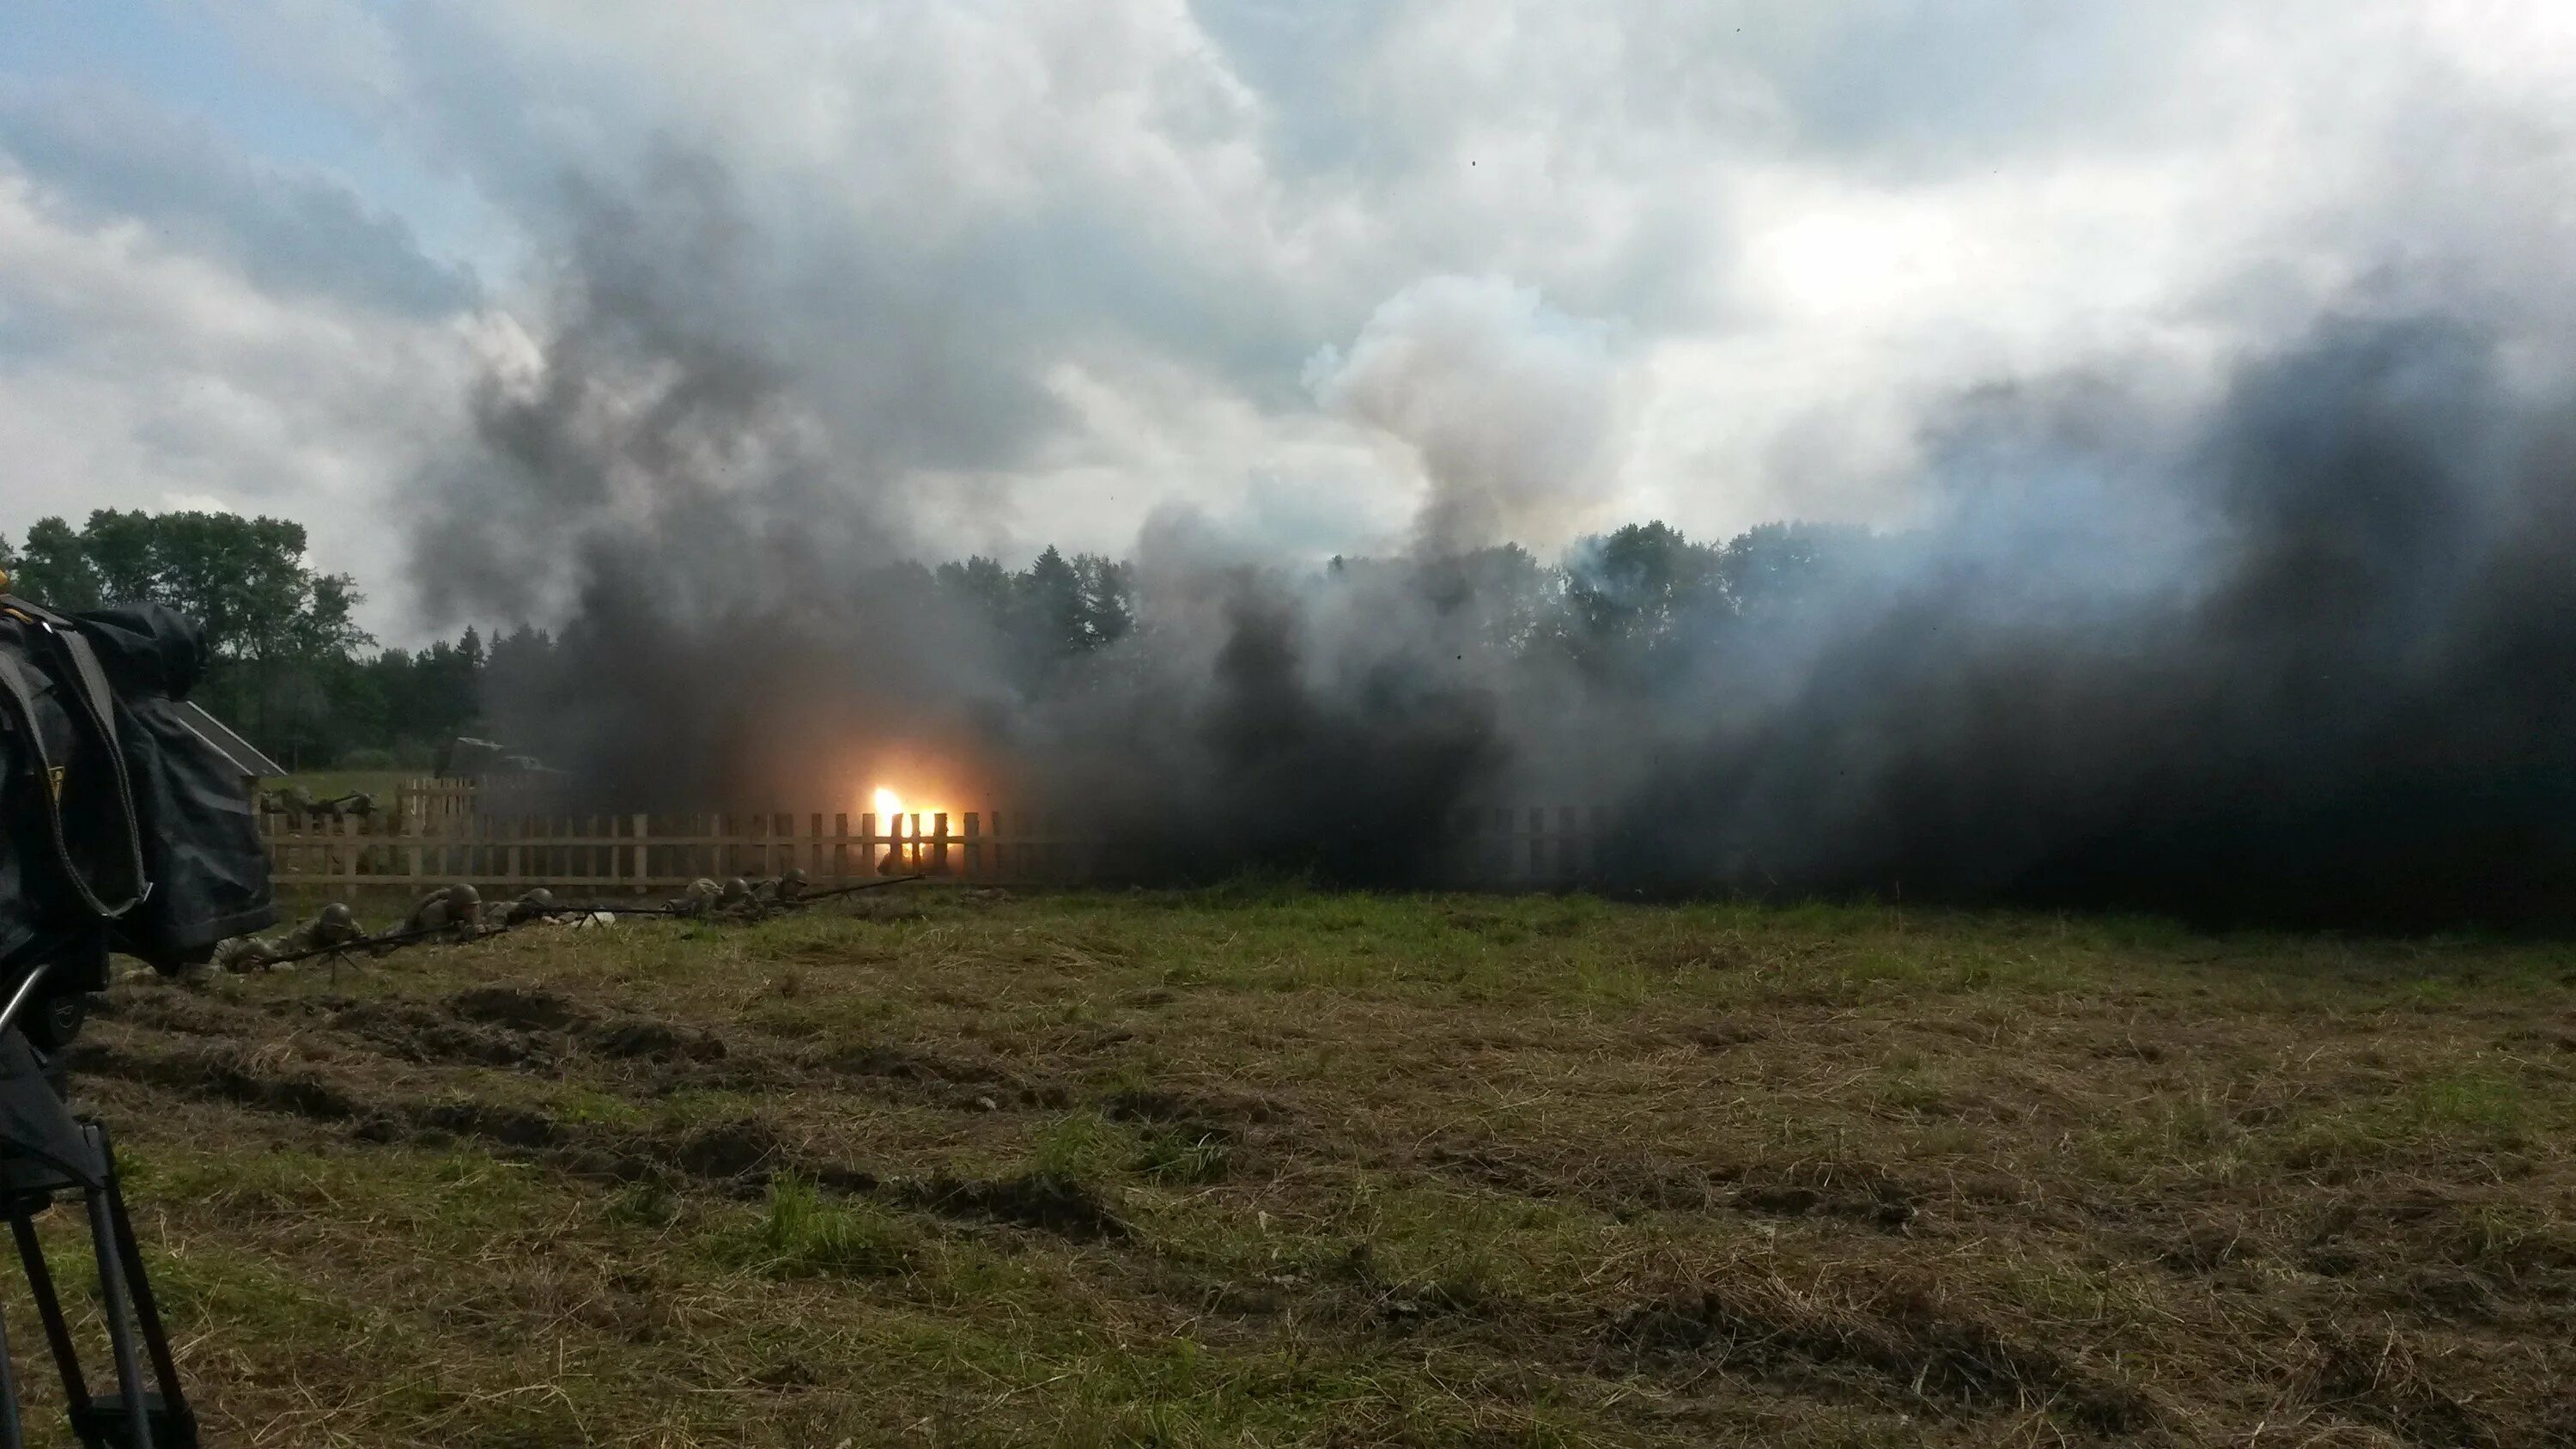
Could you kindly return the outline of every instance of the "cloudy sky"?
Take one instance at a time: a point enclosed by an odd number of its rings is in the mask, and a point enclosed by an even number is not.
[[[781,389],[829,486],[886,493],[905,549],[1024,558],[1044,543],[1123,552],[1158,510],[1190,509],[1206,531],[1293,558],[1512,536],[1546,548],[1599,523],[1653,515],[1713,535],[1779,516],[1897,522],[1918,506],[1926,433],[1965,392],[2100,367],[2153,375],[2186,400],[2245,352],[2333,310],[2437,300],[2564,336],[2576,215],[2576,8],[2554,0],[1873,0],[1793,4],[1690,0],[961,0],[630,7],[566,3],[117,5],[21,0],[0,17],[0,528],[100,506],[225,508],[304,520],[322,566],[356,573],[389,640],[432,626],[404,564],[419,491],[478,464],[470,404],[479,382],[541,365],[574,272],[607,234]]]

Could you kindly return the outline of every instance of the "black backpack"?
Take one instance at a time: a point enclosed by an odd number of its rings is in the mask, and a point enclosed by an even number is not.
[[[0,965],[104,931],[111,944],[166,971],[206,957],[216,942],[272,925],[278,918],[256,817],[234,764],[190,726],[177,708],[203,672],[202,630],[191,621],[160,605],[129,606],[63,615],[0,594]]]

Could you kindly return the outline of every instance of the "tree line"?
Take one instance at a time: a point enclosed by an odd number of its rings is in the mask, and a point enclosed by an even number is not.
[[[0,533],[0,561],[22,596],[65,611],[144,599],[170,605],[207,626],[209,666],[196,698],[291,768],[428,769],[448,740],[485,731],[485,698],[520,672],[550,669],[557,643],[547,631],[523,625],[487,636],[474,627],[420,649],[383,647],[353,619],[364,598],[350,575],[319,572],[306,562],[307,532],[294,521],[220,513],[95,510],[78,529],[57,516],[37,520],[17,546]],[[1425,562],[1333,558],[1325,580],[1355,588],[1373,583],[1475,599],[1497,647],[1516,654],[1556,653],[1591,671],[1645,682],[1681,661],[1715,621],[1755,616],[1792,598],[1867,539],[1859,530],[1800,524],[1767,524],[1719,544],[1701,543],[1658,521],[1583,538],[1555,565],[1510,545]],[[1023,570],[980,555],[920,570],[933,601],[984,620],[1000,644],[1006,672],[1023,692],[1042,693],[1072,664],[1117,642],[1137,628],[1136,572],[1130,563],[1048,548]]]

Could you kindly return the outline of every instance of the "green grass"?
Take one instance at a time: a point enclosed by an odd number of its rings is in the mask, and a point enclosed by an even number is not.
[[[864,1203],[826,1198],[813,1184],[790,1174],[772,1180],[764,1209],[747,1230],[736,1229],[719,1245],[723,1254],[771,1276],[873,1277],[903,1273],[915,1254],[916,1232],[887,1212]]]
[[[2393,1423],[2476,1442],[2545,1442],[2576,1355],[2557,1328],[2576,1279],[2576,1026],[2563,943],[2203,935],[2166,922],[1821,903],[1642,906],[1589,898],[1335,895],[1290,879],[1179,893],[885,896],[752,925],[535,931],[343,970],[227,981],[206,994],[134,982],[93,1026],[92,1102],[128,1143],[133,1194],[218,1442],[806,1444],[1860,1444],[2380,1442]],[[574,1028],[527,1032],[459,1011],[460,992],[500,984],[558,997]],[[721,1040],[721,1055],[613,1054],[579,1024],[644,1018]]]
[[[426,770],[336,771],[300,771],[286,776],[260,781],[262,788],[300,785],[316,799],[330,799],[357,791],[373,795],[386,809],[394,806],[399,788],[404,782],[429,774]]]

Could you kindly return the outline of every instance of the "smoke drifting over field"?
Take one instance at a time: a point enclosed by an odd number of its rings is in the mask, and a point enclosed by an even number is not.
[[[1048,85],[905,88],[899,60],[983,56],[928,13],[854,41],[838,63],[887,69],[807,110],[649,110],[561,137],[569,185],[477,132],[465,147],[496,178],[548,274],[488,337],[470,444],[442,457],[417,488],[416,574],[433,619],[531,621],[556,631],[556,668],[494,671],[494,729],[620,808],[860,808],[876,784],[960,809],[1045,801],[1109,826],[1165,875],[1206,877],[1253,865],[1404,885],[1421,879],[1428,846],[1466,806],[1603,805],[1617,825],[1616,886],[2128,904],[2237,917],[2435,920],[2554,912],[2576,896],[2576,387],[2568,365],[2559,72],[2406,43],[2405,15],[2337,31],[2342,59],[2280,48],[2266,21],[2217,7],[2149,33],[2083,18],[2072,49],[1995,75],[2143,56],[2111,95],[2079,82],[1963,111],[1843,64],[1867,18],[1842,17],[1812,48],[1728,25],[1683,37],[1707,67],[1735,56],[1746,104],[1702,113],[1654,86],[1669,45],[1613,23],[1587,48],[1495,38],[1494,67],[1457,96],[1394,85],[1346,118],[1263,31],[1203,43],[1197,6],[1110,36],[1004,27]],[[1121,634],[1046,613],[986,609],[999,570],[937,574],[958,519],[1030,508],[974,537],[1011,541],[1016,566],[1140,469],[1166,503],[1120,551],[1134,600]],[[1875,527],[1759,529],[1685,548],[1665,532],[1612,532],[1639,499],[1781,498],[1777,513],[1880,520]],[[1465,31],[1310,36],[1382,52],[1393,76],[1443,74]],[[948,123],[866,132],[857,170],[803,122],[879,117],[878,100]],[[1995,34],[2070,39],[2002,9],[1952,35],[1950,6],[1919,23],[1985,57]],[[507,95],[584,84],[539,53],[491,84]],[[2223,113],[2162,105],[2176,75],[2227,86]],[[1559,94],[1539,84],[1566,64],[1602,64],[1625,79]],[[587,94],[603,115],[662,104],[663,90]],[[1097,560],[1055,561],[1083,589],[1118,574]],[[1369,519],[1322,531],[1293,498]]]
[[[1137,628],[1032,687],[985,622],[944,606],[907,550],[903,505],[811,410],[801,377],[722,321],[735,240],[710,220],[684,257],[636,255],[636,228],[599,224],[581,234],[542,353],[487,378],[477,403],[482,449],[443,479],[423,577],[480,607],[560,616],[559,671],[501,683],[500,726],[627,808],[756,801],[855,808],[858,787],[892,768],[976,803],[1043,798],[1107,822],[1178,876],[1268,864],[1374,885],[1416,880],[1426,843],[1463,805],[1607,802],[1621,830],[1616,884],[2149,905],[2233,916],[2427,917],[2552,911],[2576,879],[2576,498],[2565,393],[2515,370],[2495,328],[2442,315],[2337,315],[2240,359],[2213,396],[2181,401],[2120,373],[1962,391],[1931,452],[1933,516],[1913,529],[1748,539],[1722,581],[1641,600],[1621,560],[1577,549],[1561,575],[1493,542],[1515,519],[1581,512],[1614,409],[1605,344],[1499,283],[1444,283],[1387,306],[1352,346],[1309,369],[1315,392],[1419,449],[1433,487],[1409,552],[1327,570],[1265,557],[1168,514],[1136,543]]]

